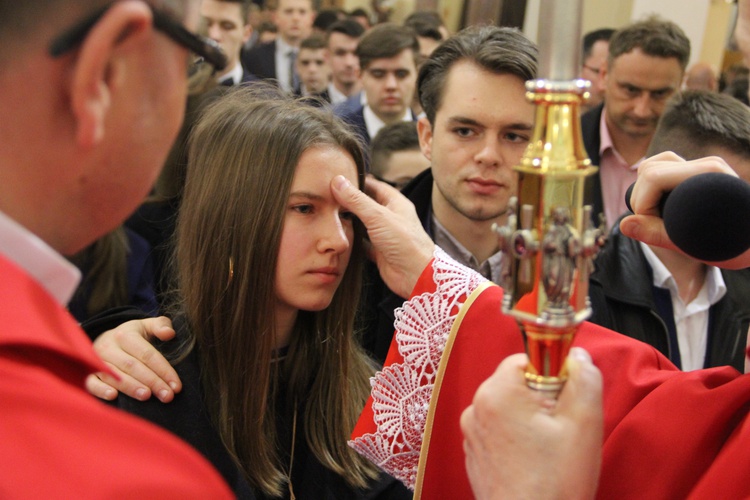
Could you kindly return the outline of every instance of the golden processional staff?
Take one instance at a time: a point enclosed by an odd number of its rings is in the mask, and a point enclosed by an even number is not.
[[[580,53],[581,0],[542,0],[539,26],[540,78],[526,83],[527,98],[536,105],[534,129],[530,143],[518,166],[518,193],[512,200],[507,225],[495,227],[504,256],[503,286],[505,290],[503,312],[515,317],[524,333],[529,361],[525,377],[530,387],[557,395],[566,379],[565,361],[577,328],[591,313],[588,298],[588,281],[593,259],[604,240],[604,227],[592,224],[591,206],[583,204],[585,179],[596,172],[583,146],[580,124],[580,106],[589,96],[590,82],[576,78]]]

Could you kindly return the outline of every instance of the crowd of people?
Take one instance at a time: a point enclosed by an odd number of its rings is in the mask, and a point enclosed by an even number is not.
[[[556,401],[525,387],[523,338],[514,319],[501,313],[503,256],[491,227],[507,222],[519,162],[534,131],[534,107],[526,98],[525,82],[538,77],[538,48],[518,28],[474,25],[451,35],[436,12],[415,12],[402,23],[387,22],[387,12],[317,10],[314,0],[278,0],[270,11],[249,0],[51,0],[44,2],[3,2],[0,90],[8,116],[0,125],[0,291],[2,295],[0,357],[4,478],[0,489],[12,498],[48,496],[199,498],[378,498],[625,497],[746,496],[743,465],[750,382],[744,375],[750,311],[750,251],[726,263],[703,262],[681,253],[668,239],[657,209],[661,196],[692,175],[712,170],[750,181],[750,109],[719,87],[713,68],[702,62],[689,67],[691,44],[678,24],[656,17],[583,36],[580,76],[591,81],[591,100],[582,107],[581,130],[586,152],[599,169],[585,184],[587,198],[610,232],[590,279],[591,320],[582,326],[568,361],[569,380]],[[750,0],[740,0],[736,40],[750,59]],[[632,213],[625,206],[625,192],[632,183]]]

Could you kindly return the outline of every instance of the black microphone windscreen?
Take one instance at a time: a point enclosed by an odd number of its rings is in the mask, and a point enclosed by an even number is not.
[[[736,177],[719,173],[706,173],[689,178],[680,184],[671,192],[666,200],[662,214],[666,231],[673,243],[685,253],[697,259],[712,262],[724,261],[740,255],[750,248],[750,184]]]

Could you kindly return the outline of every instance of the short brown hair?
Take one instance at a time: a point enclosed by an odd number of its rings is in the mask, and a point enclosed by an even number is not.
[[[649,147],[647,154],[649,156],[666,151],[672,151],[687,160],[696,159],[710,155],[717,148],[721,148],[746,159],[750,159],[750,109],[732,96],[709,91],[690,90],[675,94],[667,103]]]
[[[419,43],[415,32],[410,28],[390,23],[384,23],[375,26],[365,33],[359,42],[356,50],[356,54],[359,59],[361,69],[365,69],[376,59],[391,58],[396,56],[405,50],[411,50],[414,56],[416,65],[417,60],[416,58],[419,53]]]
[[[536,78],[538,50],[535,45],[530,41],[516,28],[489,26],[479,26],[465,29],[443,42],[422,65],[419,71],[417,86],[420,102],[429,121],[434,125],[435,115],[441,104],[443,90],[450,69],[457,62],[467,60],[494,74],[511,74],[525,81]]]
[[[649,56],[663,58],[676,58],[684,72],[690,56],[690,41],[680,27],[675,23],[653,16],[625,27],[615,32],[609,43],[609,55],[608,60],[610,65],[619,56],[630,52],[637,48]]]

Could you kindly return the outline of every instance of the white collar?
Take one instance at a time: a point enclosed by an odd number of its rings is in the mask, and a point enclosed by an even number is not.
[[[238,84],[242,83],[243,76],[244,74],[243,70],[242,65],[238,62],[233,68],[232,70],[226,73],[216,80],[221,81],[228,79],[226,78],[231,78],[234,85],[238,85]]]
[[[363,115],[368,134],[371,139],[386,125],[372,110],[368,105],[365,105],[363,109]],[[410,108],[407,108],[401,120],[406,122],[413,121],[413,116]]]
[[[2,212],[0,212],[0,253],[19,266],[44,287],[63,307],[67,306],[81,279],[81,272],[72,264],[40,238],[25,228]]]
[[[346,101],[349,97],[337,89],[333,82],[329,82],[328,87],[327,86],[330,99],[332,104],[337,104]]]
[[[645,257],[652,269],[653,279],[653,285],[659,288],[664,288],[668,289],[674,294],[679,295],[676,282],[671,273],[649,246],[641,242],[639,242]],[[713,266],[706,266],[706,276],[701,292],[705,289],[707,301],[709,305],[713,305],[723,298],[727,290],[723,277],[719,269]]]

